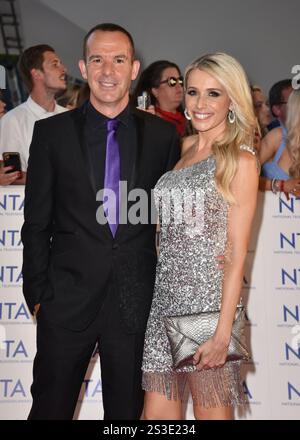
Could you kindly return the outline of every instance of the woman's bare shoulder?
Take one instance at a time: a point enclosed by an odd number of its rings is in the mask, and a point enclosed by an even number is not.
[[[262,143],[271,144],[275,145],[275,146],[280,144],[282,137],[282,131],[281,127],[276,127],[267,133],[265,137],[262,139]]]

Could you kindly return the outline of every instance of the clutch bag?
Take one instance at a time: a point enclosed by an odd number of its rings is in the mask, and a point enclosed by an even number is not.
[[[220,314],[220,311],[208,311],[195,314],[180,316],[170,316],[164,317],[164,322],[167,334],[170,344],[174,368],[179,368],[184,366],[193,364],[193,357],[197,349],[201,345],[213,336],[217,326]],[[226,361],[245,360],[249,360],[250,356],[246,347],[245,328],[245,311],[243,306],[239,306],[236,311],[235,318],[232,327],[231,337]]]

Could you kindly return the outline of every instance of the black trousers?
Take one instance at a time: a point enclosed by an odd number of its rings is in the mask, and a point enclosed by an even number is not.
[[[141,386],[142,373],[141,369],[144,338],[144,334],[129,334],[123,329],[119,308],[119,301],[115,290],[111,289],[108,293],[103,305],[96,318],[85,331],[75,332],[59,327],[48,321],[42,305],[37,318],[37,353],[34,361],[33,372],[33,383],[31,389],[33,403],[28,420],[72,420],[77,401],[89,362],[97,341],[99,346],[103,400],[104,414],[104,420],[136,420],[140,418],[143,407],[143,392]]]

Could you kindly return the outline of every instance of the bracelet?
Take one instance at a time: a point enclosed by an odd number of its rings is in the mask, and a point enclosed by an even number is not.
[[[279,183],[279,190],[280,192],[284,192],[284,180],[280,180]]]
[[[273,194],[277,194],[277,179],[275,178],[273,178],[271,182],[271,190]]]

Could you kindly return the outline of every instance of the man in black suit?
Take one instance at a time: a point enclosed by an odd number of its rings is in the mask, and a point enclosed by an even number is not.
[[[34,363],[32,393],[34,402],[28,419],[72,419],[84,376],[96,343],[99,347],[102,380],[104,419],[139,419],[143,405],[143,393],[141,387],[141,369],[144,335],[151,302],[155,275],[156,254],[155,247],[155,226],[150,220],[150,193],[160,176],[173,167],[179,157],[179,145],[175,127],[157,117],[129,106],[129,88],[139,71],[139,63],[134,57],[134,45],[130,33],[116,24],[103,24],[94,27],[84,39],[84,58],[79,65],[83,76],[88,82],[91,90],[90,99],[83,107],[36,123],[30,153],[25,199],[25,221],[22,231],[24,250],[23,274],[25,298],[29,308],[37,316],[37,352]],[[119,150],[119,180],[127,182],[128,192],[138,188],[147,193],[149,213],[147,222],[120,222],[114,234],[109,223],[103,224],[101,210],[107,214],[96,193],[104,188],[107,174],[108,129],[110,120],[118,120],[115,134]],[[134,212],[134,200],[128,202],[125,214]],[[126,194],[120,194],[123,216]]]

